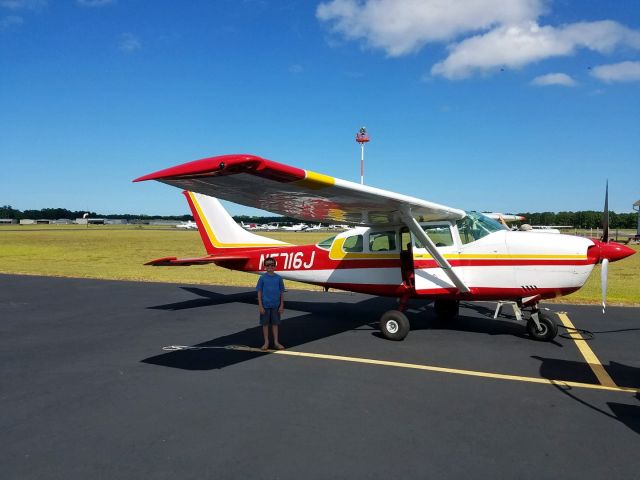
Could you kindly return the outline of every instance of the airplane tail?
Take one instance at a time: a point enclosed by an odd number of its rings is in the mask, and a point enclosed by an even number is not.
[[[218,199],[198,193],[187,191],[183,191],[191,210],[206,250],[208,254],[213,255],[240,249],[273,247],[290,245],[290,244],[249,232],[237,224],[222,205]]]

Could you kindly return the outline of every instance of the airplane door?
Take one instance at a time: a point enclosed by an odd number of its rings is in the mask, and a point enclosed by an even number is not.
[[[414,273],[413,244],[412,237],[407,227],[403,227],[400,231],[400,249],[401,271],[402,280],[407,286],[412,287],[414,286],[414,280],[415,276]]]
[[[419,240],[414,237],[413,242],[414,247],[413,254],[414,281],[416,292],[423,291],[457,288],[441,268],[434,264],[433,258],[421,244]],[[451,254],[455,254],[459,253],[459,248],[455,241],[451,230],[452,226],[450,223],[430,223],[421,225],[425,232],[436,246],[441,254],[446,258]],[[456,273],[462,277],[461,272],[455,266]]]

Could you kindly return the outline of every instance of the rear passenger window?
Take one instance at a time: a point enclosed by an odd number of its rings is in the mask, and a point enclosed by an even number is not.
[[[373,232],[369,234],[369,249],[371,252],[388,251],[396,251],[396,236],[395,231],[387,231],[385,232]]]
[[[343,250],[346,252],[363,252],[363,235],[355,235],[347,238],[343,245]]]

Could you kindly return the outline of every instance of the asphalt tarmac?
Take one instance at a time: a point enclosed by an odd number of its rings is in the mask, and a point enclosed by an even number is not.
[[[483,478],[553,479],[639,478],[640,472],[640,308],[610,308],[605,317],[596,306],[546,305],[561,312],[591,340],[577,342],[562,328],[555,342],[541,343],[528,338],[523,324],[511,320],[510,311],[498,320],[491,319],[495,304],[465,304],[457,321],[437,322],[427,302],[413,302],[408,313],[413,329],[403,342],[390,342],[378,335],[376,321],[384,311],[394,308],[394,300],[339,292],[288,291],[281,340],[288,349],[281,353],[256,351],[262,342],[254,291],[238,288],[0,275],[0,477],[4,479],[170,479]],[[170,346],[184,346],[190,349],[162,350]]]

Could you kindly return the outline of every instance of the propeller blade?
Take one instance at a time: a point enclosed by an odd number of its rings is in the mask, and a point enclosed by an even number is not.
[[[603,314],[605,313],[606,305],[607,286],[608,276],[608,268],[609,260],[605,258],[602,260],[601,271],[601,280],[602,298]]]
[[[608,244],[609,238],[609,220],[608,197],[608,180],[607,178],[606,186],[605,201],[603,215],[602,225],[603,229],[602,241]]]

